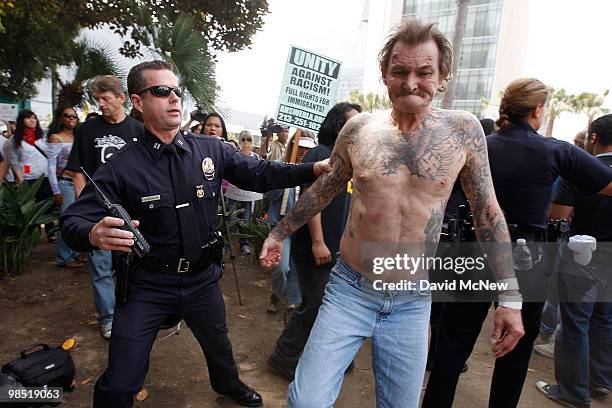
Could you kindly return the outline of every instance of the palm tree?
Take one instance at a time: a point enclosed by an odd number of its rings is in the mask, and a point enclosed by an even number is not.
[[[208,44],[204,36],[195,28],[194,19],[190,15],[169,13],[165,15],[160,15],[154,19],[146,8],[140,8],[139,15],[142,26],[134,28],[136,34],[150,53],[173,65],[180,80],[180,86],[193,98],[194,102],[207,111],[216,110],[215,103],[219,90],[215,80],[215,63],[208,50]]]
[[[550,95],[547,106],[547,112],[548,118],[546,132],[546,137],[552,137],[552,133],[555,121],[561,113],[572,110],[571,102],[574,97],[566,92],[564,88],[557,89],[550,86],[549,91],[549,95]]]
[[[125,78],[125,73],[118,62],[115,52],[109,46],[93,42],[89,40],[80,40],[75,42],[71,51],[71,55],[75,69],[74,76],[71,80],[64,82],[58,79],[57,80],[60,86],[57,96],[57,106],[64,107],[80,107],[86,109],[86,105],[87,101],[92,102],[91,98],[88,94],[85,85],[87,81],[99,75],[114,75],[120,78]],[[52,72],[52,76],[58,77],[56,72]]]
[[[456,0],[457,10],[453,35],[452,44],[454,60],[452,75],[452,80],[447,83],[445,92],[440,106],[444,109],[452,109],[454,98],[454,81],[456,81],[457,74],[460,63],[461,50],[466,26],[468,11],[468,7],[471,1],[472,0]]]
[[[349,93],[348,102],[355,103],[360,105],[364,111],[371,112],[380,110],[391,109],[391,103],[389,99],[386,95],[381,95],[375,94],[371,92],[365,95],[359,90],[354,90]]]
[[[587,128],[590,126],[593,120],[596,115],[609,113],[610,110],[602,107],[606,97],[608,96],[610,90],[608,89],[601,94],[586,92],[576,95],[572,97],[570,103],[574,112],[587,114],[588,119]]]

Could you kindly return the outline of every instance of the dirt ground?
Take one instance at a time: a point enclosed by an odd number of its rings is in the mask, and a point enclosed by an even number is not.
[[[56,346],[72,336],[78,342],[71,352],[76,365],[76,389],[65,395],[64,407],[91,407],[94,382],[106,367],[108,342],[100,336],[89,281],[88,266],[74,271],[56,267],[53,262],[56,246],[45,242],[35,249],[25,275],[0,281],[0,362],[4,363],[18,356],[19,351],[41,341]],[[284,325],[284,313],[269,315],[265,310],[269,292],[269,285],[265,272],[245,257],[239,257],[237,266],[244,305],[239,307],[232,271],[227,267],[221,286],[225,294],[230,338],[241,373],[241,379],[252,386],[262,394],[265,406],[271,408],[286,407],[287,382],[267,368],[266,359]],[[184,323],[180,334],[167,337],[170,331],[161,331],[151,355],[150,370],[144,384],[149,394],[145,401],[136,403],[136,407],[144,408],[231,407],[235,406],[231,401],[211,391],[202,350]],[[488,338],[491,328],[489,319],[468,362],[470,370],[461,376],[454,407],[487,407],[489,385],[494,359],[489,350]],[[369,346],[367,342],[356,358],[356,370],[346,376],[336,407],[343,408],[375,407],[374,385]],[[538,379],[554,380],[552,360],[533,355],[519,406],[545,408],[559,406],[547,400],[535,390],[534,383]],[[594,408],[611,406],[603,403],[593,403]]]

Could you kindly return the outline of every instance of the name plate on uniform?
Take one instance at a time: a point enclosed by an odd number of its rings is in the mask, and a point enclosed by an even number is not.
[[[260,193],[242,190],[232,185],[227,188],[226,194],[225,192],[225,197],[235,200],[235,201],[248,202],[260,200],[263,198],[263,195]]]

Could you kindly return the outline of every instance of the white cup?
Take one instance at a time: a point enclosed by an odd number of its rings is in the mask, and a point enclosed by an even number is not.
[[[585,266],[589,264],[592,258],[592,252],[596,250],[596,240],[594,237],[587,235],[576,235],[570,237],[567,246],[573,251],[574,255],[574,262],[579,264]]]

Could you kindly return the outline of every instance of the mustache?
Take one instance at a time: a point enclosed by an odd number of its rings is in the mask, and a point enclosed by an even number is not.
[[[417,91],[412,92],[404,88],[402,88],[394,94],[397,97],[410,96],[412,95],[417,96],[421,96],[421,97],[425,96],[424,93],[417,90]]]

